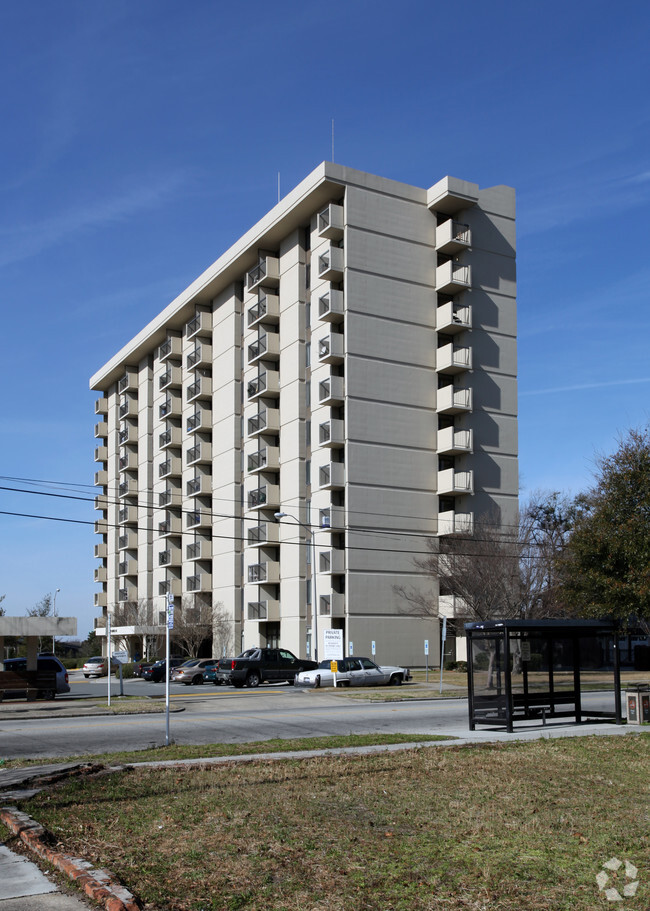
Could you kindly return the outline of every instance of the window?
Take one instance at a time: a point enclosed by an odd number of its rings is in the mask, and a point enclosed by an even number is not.
[[[306,368],[311,366],[311,344],[306,342],[305,349],[305,366]]]

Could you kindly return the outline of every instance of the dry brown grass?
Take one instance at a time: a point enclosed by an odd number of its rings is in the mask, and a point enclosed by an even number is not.
[[[138,769],[95,780],[75,780],[30,802],[26,808],[71,850],[116,872],[130,889],[158,911],[383,911],[567,909],[585,911],[608,905],[594,882],[602,863],[614,855],[637,864],[642,882],[636,897],[625,902],[625,911],[640,911],[650,904],[649,736],[579,738],[471,748],[429,748],[393,754],[250,763],[204,768]]]

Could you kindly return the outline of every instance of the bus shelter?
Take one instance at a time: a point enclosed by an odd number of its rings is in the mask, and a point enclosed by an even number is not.
[[[513,732],[515,722],[537,720],[545,725],[548,718],[572,717],[577,725],[587,717],[622,723],[621,702],[620,658],[617,626],[611,622],[586,620],[504,620],[465,624],[467,638],[469,726],[472,731],[479,725],[505,727],[508,732]],[[584,703],[586,690],[595,692],[586,709]]]

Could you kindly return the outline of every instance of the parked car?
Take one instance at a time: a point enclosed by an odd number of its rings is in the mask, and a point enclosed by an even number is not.
[[[289,651],[281,648],[250,648],[236,658],[231,660],[230,681],[234,687],[256,687],[263,682],[286,682],[293,683],[296,675],[303,671],[317,667],[316,662],[298,658]]]
[[[211,682],[217,685],[228,685],[231,683],[230,676],[235,658],[229,657],[225,657],[220,659],[214,667],[208,668],[204,671],[204,682]]]
[[[64,694],[70,692],[68,672],[56,655],[43,653],[37,656],[37,674],[40,679],[38,693],[39,697],[46,699],[54,699],[57,694]],[[4,661],[4,670],[9,671],[27,671],[27,658],[11,658]]]
[[[154,682],[159,682],[165,679],[165,667],[166,663],[165,659],[161,659],[149,667],[145,667],[142,672],[142,679]],[[170,659],[170,669],[172,669],[183,663],[185,659],[179,658]]]
[[[83,666],[82,672],[85,678],[104,676],[108,674],[108,657],[96,656],[87,659]],[[115,659],[111,658],[111,670],[117,669],[119,663]]]
[[[156,658],[154,659],[146,660],[142,660],[134,663],[133,672],[133,677],[142,677],[142,672],[146,667],[150,667],[160,659]]]
[[[337,660],[338,670],[336,676],[337,685],[346,686],[362,686],[399,685],[411,679],[410,669],[404,667],[394,666],[380,666],[368,658],[362,657],[350,657]],[[329,660],[323,660],[315,670],[308,670],[296,675],[295,685],[317,687],[334,686],[334,677]]]
[[[172,669],[171,674],[171,680],[176,683],[182,683],[186,685],[194,685],[203,684],[203,673],[204,669],[215,665],[218,660],[210,658],[211,659],[192,659],[185,662],[177,667]]]

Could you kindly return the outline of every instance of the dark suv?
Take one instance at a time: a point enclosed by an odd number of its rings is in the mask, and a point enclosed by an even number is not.
[[[234,687],[257,687],[262,681],[273,682],[288,682],[293,683],[296,674],[304,670],[309,670],[318,667],[316,662],[298,658],[286,649],[276,648],[250,648],[236,658],[231,660],[230,681]]]
[[[52,654],[40,654],[37,658],[37,668],[38,696],[45,699],[54,699],[57,694],[64,694],[70,692],[68,673],[58,658]],[[11,658],[4,661],[4,669],[8,671],[27,672],[27,658]]]

